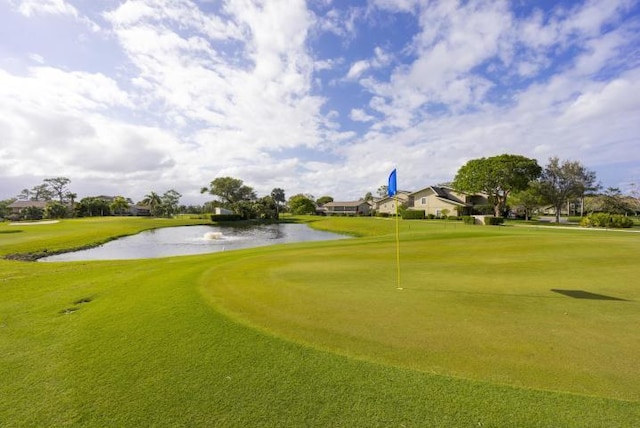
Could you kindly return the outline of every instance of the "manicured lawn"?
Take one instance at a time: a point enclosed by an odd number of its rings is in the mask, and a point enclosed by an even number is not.
[[[474,226],[432,222],[401,222],[402,290],[396,290],[394,221],[368,219],[320,219],[314,226],[358,234],[363,238],[153,260],[57,263],[31,263],[0,260],[0,420],[2,426],[546,426],[636,426],[640,416],[640,343],[636,331],[640,321],[637,255],[640,248],[640,234]],[[95,219],[23,227],[21,232],[4,232],[16,227],[0,224],[0,254],[79,246],[164,222],[150,219]],[[591,292],[577,299],[551,290]],[[597,295],[625,300],[601,300]]]

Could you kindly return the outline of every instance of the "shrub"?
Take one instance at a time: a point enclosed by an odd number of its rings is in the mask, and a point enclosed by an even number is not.
[[[404,219],[425,219],[425,211],[423,210],[405,210],[402,215],[403,220]]]
[[[462,216],[462,221],[463,219],[464,224],[469,224],[474,225],[475,223],[475,218],[472,216]]]
[[[429,214],[425,217],[427,218],[430,219],[434,219],[437,217],[433,214]]]
[[[634,223],[632,219],[619,214],[597,213],[593,213],[583,218],[580,225],[586,227],[622,228],[631,228]]]
[[[455,215],[451,215],[446,218],[449,220],[461,220],[461,217]]]
[[[486,225],[500,225],[504,223],[504,218],[500,217],[494,217],[486,216],[484,219],[485,226]]]
[[[389,213],[383,212],[379,212],[375,215],[378,217],[387,218],[389,217]]]

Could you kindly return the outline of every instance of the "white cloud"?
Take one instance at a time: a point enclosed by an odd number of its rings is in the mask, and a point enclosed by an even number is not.
[[[350,113],[350,116],[351,120],[361,122],[370,122],[376,119],[375,118],[375,117],[368,114],[363,110],[361,109],[352,109]]]
[[[353,63],[348,72],[346,78],[349,79],[356,79],[371,66],[368,60],[360,60]]]
[[[10,0],[11,4],[22,14],[29,17],[39,14],[67,15],[78,18],[79,14],[75,7],[63,0]]]
[[[85,16],[81,15],[73,5],[63,0],[9,0],[10,4],[20,13],[28,17],[32,17],[38,15],[51,15],[68,16],[88,26],[92,31],[96,32],[100,30],[100,27],[96,23]]]

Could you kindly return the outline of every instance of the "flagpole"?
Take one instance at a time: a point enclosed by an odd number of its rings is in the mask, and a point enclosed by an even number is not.
[[[399,216],[398,201],[397,192],[395,195],[396,221],[396,251],[397,273],[397,290],[402,290],[400,278],[401,278],[400,271],[400,258],[399,235]]]

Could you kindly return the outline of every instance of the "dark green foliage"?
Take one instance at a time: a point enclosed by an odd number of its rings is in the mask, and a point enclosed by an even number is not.
[[[39,208],[35,207],[31,206],[33,207],[28,207],[21,210],[20,213],[21,217],[25,219],[26,220],[41,220],[43,217],[43,210]]]
[[[211,215],[211,220],[214,222],[235,221],[238,221],[243,219],[241,215],[233,214],[213,214],[215,215]]]
[[[463,219],[464,224],[471,224],[471,225],[475,224],[475,218],[471,216],[462,216],[462,221]]]
[[[504,223],[504,218],[502,217],[485,217],[484,220],[485,224],[488,225],[500,225]]]
[[[389,217],[389,213],[383,212],[379,212],[375,215],[378,217],[387,218]]]
[[[43,212],[43,217],[50,219],[65,218],[68,212],[67,207],[63,204],[57,201],[51,201],[47,203],[47,204]]]
[[[425,211],[423,210],[405,210],[402,214],[402,218],[405,219],[425,219]]]
[[[601,213],[594,213],[582,219],[581,226],[590,227],[620,228],[630,228],[635,224],[631,218],[621,215],[617,214]]]
[[[461,167],[457,173],[452,184],[454,189],[464,192],[471,193],[483,192],[487,194],[490,201],[493,205],[494,215],[498,216],[502,214],[506,206],[507,198],[511,193],[526,189],[531,181],[539,177],[542,171],[536,160],[527,158],[519,155],[504,154],[496,156],[471,160]]]
[[[459,216],[453,215],[451,215],[447,217],[447,220],[460,220],[463,219]]]
[[[15,201],[15,198],[11,199],[5,200],[0,201],[0,218],[3,218],[8,216],[11,210],[7,207],[10,205]]]
[[[109,202],[99,197],[87,197],[80,200],[74,207],[76,217],[110,216],[111,212],[110,209]]]
[[[433,214],[429,214],[425,217],[428,219],[434,219],[437,217]]]
[[[296,215],[303,214],[314,214],[316,209],[315,202],[314,204],[313,198],[306,195],[301,194],[297,194],[289,198],[288,202],[291,213]]]

